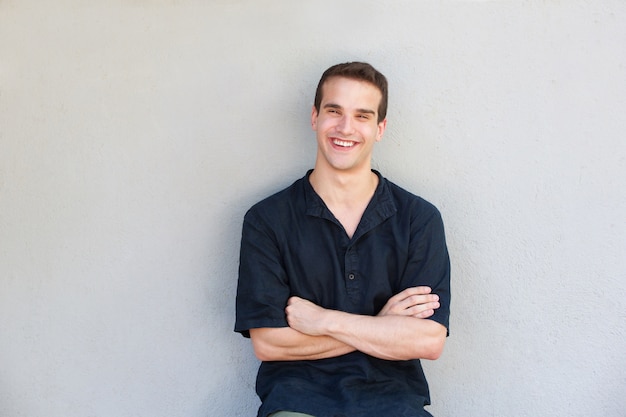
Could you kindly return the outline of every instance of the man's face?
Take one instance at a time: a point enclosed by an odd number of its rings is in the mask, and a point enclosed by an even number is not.
[[[333,77],[326,80],[323,86],[319,112],[313,107],[311,122],[317,137],[318,151],[316,167],[327,167],[331,169],[347,172],[365,168],[369,170],[372,152],[374,143],[381,140],[386,126],[386,119],[378,123],[378,107],[382,97],[381,92],[373,85],[367,82],[341,77]]]

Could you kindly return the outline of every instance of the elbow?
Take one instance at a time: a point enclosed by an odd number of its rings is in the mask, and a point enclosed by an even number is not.
[[[421,341],[419,359],[434,360],[439,359],[443,352],[447,336],[447,328],[435,322],[428,323],[433,327]]]
[[[261,361],[271,361],[276,360],[272,354],[273,349],[270,349],[268,345],[262,341],[258,340],[259,339],[252,338],[252,343],[254,352],[256,357]]]
[[[422,356],[423,359],[431,360],[435,360],[439,359],[443,352],[445,343],[445,337],[442,338],[438,337],[432,339],[425,347]]]
[[[257,359],[263,362],[279,361],[281,358],[275,355],[273,355],[265,351],[260,351],[255,349],[255,355]]]
[[[419,359],[430,360],[436,360],[442,355],[445,339],[433,338],[429,338],[429,340],[422,339],[419,343],[415,343],[410,349],[399,354],[380,358],[391,360],[399,360],[403,361]]]
[[[446,332],[435,334],[427,336],[423,336],[416,341],[407,357],[403,358],[404,360],[413,359],[438,360],[443,352],[446,339]]]
[[[264,362],[286,360],[284,356],[286,353],[286,348],[276,340],[281,338],[275,336],[275,332],[280,332],[280,330],[274,329],[251,329],[250,333],[253,350],[255,355],[259,360]]]
[[[270,360],[268,355],[265,354],[262,350],[255,348],[254,347],[254,351],[256,358],[260,361],[268,361]]]
[[[432,349],[434,350],[430,350],[423,355],[423,359],[430,360],[435,360],[439,359],[439,358],[443,352],[443,349]]]
[[[283,328],[264,328],[250,329],[250,337],[255,355],[259,360],[264,362],[275,361],[283,361],[292,359],[291,349],[293,345],[289,335],[293,330],[288,327]]]

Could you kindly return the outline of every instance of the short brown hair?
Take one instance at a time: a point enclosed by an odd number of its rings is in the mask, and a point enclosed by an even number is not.
[[[378,111],[378,123],[385,119],[387,111],[388,95],[388,86],[386,77],[372,66],[370,64],[362,62],[349,62],[332,66],[324,72],[318,84],[315,96],[314,105],[317,112],[319,112],[323,94],[322,89],[325,82],[332,77],[342,77],[367,82],[378,88],[381,93],[382,97],[379,104]]]

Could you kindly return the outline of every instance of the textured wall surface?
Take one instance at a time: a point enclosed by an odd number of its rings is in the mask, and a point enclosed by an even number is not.
[[[622,1],[344,1],[340,2],[144,0],[108,2],[0,0],[0,417],[157,417],[254,416],[258,403],[253,391],[257,362],[247,341],[232,332],[239,237],[243,213],[254,201],[291,183],[313,165],[315,146],[308,122],[315,84],[324,68],[346,60],[368,60],[387,75],[391,84],[389,127],[375,154],[375,166],[391,179],[435,203],[443,212],[453,264],[453,306],[450,336],[442,359],[424,364],[433,390],[431,412],[438,417],[625,416],[626,400],[626,3]]]

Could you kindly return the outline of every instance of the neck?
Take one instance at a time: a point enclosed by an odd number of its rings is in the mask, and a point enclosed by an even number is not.
[[[309,180],[315,191],[324,201],[328,205],[335,205],[337,204],[346,206],[359,205],[370,200],[378,184],[378,176],[372,172],[369,166],[365,168],[354,171],[340,172],[321,169],[316,165],[314,170],[310,175]]]

